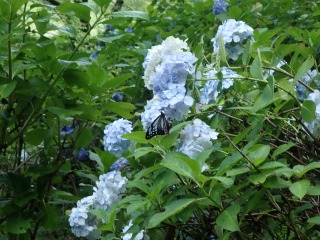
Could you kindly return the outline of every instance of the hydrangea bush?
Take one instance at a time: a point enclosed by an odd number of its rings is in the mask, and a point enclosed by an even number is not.
[[[319,239],[319,206],[320,186],[318,174],[320,166],[319,121],[319,52],[320,38],[318,14],[320,2],[286,1],[213,1],[148,1],[135,1],[134,6],[128,6],[128,1],[32,1],[0,0],[0,96],[0,185],[0,236],[5,239],[250,239]],[[145,131],[161,112],[174,121],[168,135],[155,135],[147,140]],[[159,133],[163,133],[164,122],[160,122],[156,127]]]

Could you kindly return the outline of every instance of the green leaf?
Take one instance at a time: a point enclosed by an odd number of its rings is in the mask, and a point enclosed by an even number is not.
[[[267,176],[267,174],[263,173],[258,173],[254,174],[250,176],[249,176],[248,180],[254,184],[257,185],[263,184],[266,180]]]
[[[191,179],[199,185],[200,185],[201,179],[200,174],[201,176],[201,167],[199,163],[195,160],[191,159],[190,158],[179,153],[171,152],[165,156],[161,163],[162,165],[183,176],[187,177]]]
[[[273,152],[272,157],[273,158],[274,158],[279,155],[285,152],[296,144],[292,143],[294,142],[288,142],[290,143],[281,145]]]
[[[312,69],[311,68],[314,64],[314,58],[311,56],[310,55],[300,67],[297,72],[294,78],[294,85],[308,70]]]
[[[262,69],[262,64],[261,62],[260,53],[253,61],[250,67],[250,73],[252,76],[252,77],[260,80],[264,79]]]
[[[93,0],[94,2],[102,8],[105,8],[109,6],[112,1],[113,0]]]
[[[234,180],[230,178],[224,177],[215,176],[213,177],[212,178],[217,180],[225,185],[226,189],[227,188],[231,187],[234,183]]]
[[[316,117],[316,113],[315,115],[316,110],[316,106],[314,101],[310,100],[305,100],[302,105],[301,108],[301,116],[303,120],[309,123],[313,121]]]
[[[71,3],[65,2],[56,7],[56,10],[64,14],[78,17],[78,18],[86,21],[90,21],[90,8],[87,6],[82,4],[76,3]]]
[[[82,111],[70,110],[57,107],[48,107],[47,110],[52,113],[60,117],[60,118],[64,119],[78,115],[82,114]]]
[[[39,128],[38,129],[34,129],[26,133],[25,141],[32,145],[37,146],[41,144],[47,135],[49,133],[47,129],[43,129]]]
[[[249,63],[252,53],[252,45],[250,40],[249,39],[246,43],[243,54],[242,55],[242,62],[244,66],[245,64],[245,66]]]
[[[305,166],[301,172],[300,178],[302,176],[309,171],[316,169],[319,169],[320,167],[320,162],[312,162]]]
[[[134,110],[136,108],[133,104],[126,102],[111,102],[111,101],[105,104],[106,109],[119,115],[124,118],[129,119],[133,118],[135,116],[130,113],[130,112]]]
[[[127,35],[125,34],[119,34],[119,35],[108,37],[97,37],[98,40],[105,43],[110,43],[116,40],[120,39],[125,36]]]
[[[316,217],[309,218],[307,221],[308,223],[313,224],[320,225],[320,216],[314,216]]]
[[[89,158],[97,163],[100,168],[100,169],[103,173],[104,169],[104,166],[98,154],[95,153],[91,151],[89,151]]]
[[[16,86],[17,82],[15,81],[13,81],[7,84],[4,84],[0,85],[0,96],[1,98],[5,98],[9,96],[14,90]]]
[[[31,226],[31,220],[25,217],[24,217],[19,213],[16,214],[8,218],[6,222],[7,222],[7,230],[9,233],[20,234],[26,233],[27,231]]]
[[[300,180],[300,181],[293,183],[289,188],[290,192],[299,198],[301,200],[306,194],[307,193],[310,186],[310,181],[308,180]]]
[[[266,86],[263,91],[261,95],[259,95],[252,108],[252,112],[254,113],[266,107],[272,103],[273,103],[273,92],[271,88],[270,89],[270,85],[266,85]]]
[[[59,223],[58,218],[59,217],[57,213],[54,209],[54,208],[49,205],[50,204],[45,204],[43,210],[44,217],[43,222],[42,220],[43,225],[47,231],[51,232],[55,230],[59,227]]]
[[[154,215],[151,217],[147,226],[147,228],[153,228],[157,227],[160,223],[169,218],[177,214],[183,210],[189,205],[197,201],[201,200],[202,199],[197,199],[190,198],[186,199],[181,199],[171,202],[165,207],[165,211],[161,213],[158,213]]]
[[[310,186],[308,190],[308,195],[316,196],[320,196],[320,184],[318,184],[314,186]]]
[[[126,73],[128,74],[123,74],[119,76],[107,81],[103,86],[103,87],[108,88],[115,88],[122,85],[129,79],[133,76],[135,75],[132,73]]]
[[[265,161],[265,160],[268,156],[270,151],[270,147],[269,145],[265,145],[257,144],[250,148],[250,150],[254,149],[248,153],[248,156],[252,163],[256,166],[260,165],[261,163]]]
[[[234,205],[230,206],[226,209],[218,216],[216,220],[216,224],[227,230],[232,232],[239,231],[239,224],[237,220],[237,215],[240,211],[240,206],[237,204],[232,204]]]
[[[131,18],[138,18],[140,19],[149,20],[148,15],[147,13],[139,11],[117,11],[119,12],[114,12],[110,15],[113,17]]]
[[[80,135],[79,135],[77,140],[76,143],[76,147],[79,148],[81,147],[86,148],[91,142],[93,138],[93,134],[91,128],[89,127],[85,127],[85,128],[81,130]]]

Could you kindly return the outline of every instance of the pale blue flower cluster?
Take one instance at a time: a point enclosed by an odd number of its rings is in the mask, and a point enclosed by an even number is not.
[[[130,144],[130,140],[122,139],[122,135],[126,134],[131,133],[132,129],[132,124],[130,121],[123,119],[119,119],[110,124],[106,125],[104,132],[104,136],[103,140],[104,146],[104,150],[108,151],[118,157],[121,157],[122,153],[126,151],[128,148]]]
[[[221,13],[227,12],[227,7],[228,9],[229,4],[222,0],[216,0],[213,6],[213,14],[216,15],[220,14]]]
[[[137,233],[133,239],[133,234],[128,232],[127,234],[127,232],[130,228],[133,225],[132,220],[130,220],[128,225],[124,227],[122,232],[124,233],[123,238],[122,236],[122,240],[147,240],[151,239],[145,234],[145,230],[141,230],[138,234]]]
[[[314,79],[318,74],[317,70],[310,70],[302,76],[300,80],[307,85],[310,86],[310,85],[314,80]],[[303,101],[308,96],[308,92],[305,86],[304,86],[298,82],[297,81],[295,88],[296,86],[296,93],[299,100]],[[315,84],[318,86],[320,85],[319,83],[318,83]]]
[[[116,170],[120,171],[125,168],[129,166],[130,164],[127,159],[126,159],[122,157],[118,159],[110,166],[110,171],[112,171]]]
[[[93,188],[94,192],[92,196],[85,197],[77,202],[77,207],[71,209],[71,213],[69,217],[69,222],[73,234],[78,237],[85,237],[88,239],[97,239],[99,235],[99,231],[97,229],[97,224],[98,220],[96,216],[92,214],[89,210],[94,209],[102,209],[107,210],[110,205],[117,201],[121,198],[121,194],[125,192],[127,182],[127,178],[121,176],[121,173],[118,171],[112,171],[108,173],[100,176],[98,181],[96,183],[96,187]]]
[[[243,51],[243,44],[244,46],[246,40],[249,39],[253,40],[252,39],[253,33],[253,29],[242,21],[237,21],[233,19],[229,19],[219,26],[216,36],[211,40],[213,43],[214,53],[218,53],[219,52],[219,48],[218,39],[221,37],[225,45],[225,48],[231,59],[235,61],[237,60],[239,56]]]
[[[180,133],[180,137],[177,141],[177,150],[187,155],[192,159],[196,159],[199,154],[203,151],[212,147],[212,143],[211,140],[216,140],[218,135],[218,133],[212,129],[204,122],[199,119],[195,119],[192,124],[188,124]]]
[[[317,90],[313,91],[315,92],[309,94],[307,98],[307,100],[311,100],[315,102],[316,108],[316,113],[315,111],[316,117],[311,123],[306,123],[305,121],[305,124],[308,128],[313,134],[315,136],[318,138],[320,137],[320,92]]]
[[[78,237],[87,237],[91,235],[96,235],[97,233],[96,228],[97,230],[97,219],[93,214],[89,212],[89,210],[94,208],[94,206],[95,200],[93,196],[89,196],[82,199],[77,202],[77,207],[72,209],[71,213],[69,217],[69,222],[73,234]]]
[[[108,173],[100,176],[98,181],[96,183],[96,187],[93,188],[94,190],[93,196],[97,202],[99,206],[105,210],[107,210],[110,205],[114,202],[118,201],[120,198],[121,194],[125,192],[127,180],[127,178],[121,176],[121,175],[120,171],[112,171]]]
[[[223,91],[223,89],[228,89],[233,85],[234,79],[241,76],[237,74],[237,73],[231,70],[226,67],[221,67],[221,72],[223,76],[221,80],[218,79],[217,74],[218,72],[215,70],[211,70],[205,73],[204,75],[207,80],[204,86],[200,91],[200,103],[203,104],[208,104],[215,103],[216,99],[221,91]],[[211,79],[216,79],[214,80],[209,80]]]
[[[195,69],[194,65],[197,60],[197,58],[190,52],[186,42],[174,37],[168,37],[162,44],[151,48],[149,51],[143,64],[145,71],[144,78],[146,87],[153,90],[154,95],[154,99],[148,102],[148,104],[145,108],[146,114],[142,113],[142,118],[143,126],[145,130],[155,118],[160,115],[160,111],[163,110],[167,117],[172,119],[181,120],[185,114],[189,111],[189,107],[193,105],[193,98],[187,95],[187,91],[185,87],[188,74],[189,75],[195,75]],[[149,102],[156,103],[156,107],[150,107]]]

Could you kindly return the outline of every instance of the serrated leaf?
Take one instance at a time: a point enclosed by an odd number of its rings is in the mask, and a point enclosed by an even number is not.
[[[112,15],[112,17],[116,17],[131,18],[137,18],[147,20],[149,20],[148,15],[146,12],[136,11],[117,11],[119,12],[114,12],[110,15]]]
[[[232,232],[239,231],[239,224],[237,219],[237,215],[240,211],[240,206],[237,204],[233,204],[233,205],[224,210],[217,218],[216,220],[216,224],[227,230]]]
[[[10,233],[19,234],[26,233],[27,231],[31,226],[31,220],[27,218],[22,216],[22,215],[18,213],[6,219],[7,225],[7,231]]]
[[[311,69],[311,68],[314,64],[314,58],[311,56],[309,56],[305,61],[299,68],[294,78],[294,81],[292,82],[296,83],[307,71]]]
[[[189,205],[195,202],[200,200],[201,199],[196,199],[190,198],[188,199],[181,199],[171,202],[165,207],[165,211],[161,213],[158,213],[154,215],[151,217],[147,226],[147,228],[154,228],[158,226],[159,224],[172,216],[176,215],[177,214],[183,210]]]
[[[59,224],[58,217],[59,217],[57,213],[54,209],[54,208],[49,205],[50,204],[45,204],[44,207],[43,211],[44,217],[42,220],[42,223],[46,230],[50,232],[55,230],[58,228]]]
[[[301,108],[301,116],[304,121],[309,123],[313,121],[316,117],[316,113],[315,115],[316,110],[316,106],[314,101],[310,100],[305,100],[302,105]]]
[[[289,188],[290,192],[296,196],[301,200],[306,194],[307,193],[310,186],[310,181],[308,180],[300,180],[300,181],[293,183]]]

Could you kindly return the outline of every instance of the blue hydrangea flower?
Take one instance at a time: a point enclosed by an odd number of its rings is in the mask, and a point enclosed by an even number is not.
[[[89,154],[86,150],[85,148],[80,148],[80,149],[76,156],[78,160],[83,161],[87,160],[88,158],[89,160]]]
[[[126,29],[125,32],[130,33],[134,32],[132,31],[134,30],[130,27]]]
[[[71,213],[69,217],[69,222],[73,234],[78,237],[87,237],[91,235],[95,235],[98,234],[97,227],[97,221],[96,216],[89,212],[89,209],[93,209],[93,207],[95,203],[95,199],[93,196],[89,196],[82,199],[77,202],[77,207],[73,208],[72,207]]]
[[[216,0],[213,6],[213,14],[216,15],[220,14],[221,13],[227,12],[228,5],[229,6],[230,5],[222,0]]]
[[[66,125],[62,127],[60,131],[60,134],[61,136],[72,135],[74,131],[74,127],[72,126],[68,126]]]
[[[109,206],[113,203],[117,201],[121,198],[121,194],[125,192],[126,188],[127,178],[121,176],[121,175],[120,171],[112,171],[106,174],[100,175],[99,179],[100,180],[96,182],[96,187],[93,188],[94,190],[93,196],[96,201],[99,208],[104,208],[102,209],[107,210]]]
[[[105,135],[103,139],[104,147],[105,150],[108,151],[118,157],[120,157],[123,152],[127,150],[130,144],[130,140],[123,139],[121,136],[128,133],[131,133],[132,129],[132,124],[130,121],[123,119],[119,119],[110,124],[106,125],[104,132]]]
[[[119,171],[130,165],[130,164],[127,159],[126,159],[122,157],[118,159],[111,165],[110,170],[111,171],[117,170]]]
[[[112,100],[116,101],[117,102],[121,102],[123,99],[123,94],[118,92],[115,92],[112,96]]]
[[[314,80],[314,79],[318,74],[317,70],[308,70],[307,73],[302,76],[300,80],[304,83],[309,86]],[[297,82],[295,87],[297,96],[299,100],[303,101],[304,100],[305,100],[308,95],[308,92],[305,86],[304,86],[298,82]],[[317,81],[316,84],[318,86],[320,86],[320,85]]]
[[[241,76],[237,74],[237,73],[231,70],[226,67],[222,67],[221,72],[223,76],[223,77],[220,81],[217,76],[218,71],[214,70],[211,70],[205,73],[204,75],[207,80],[204,86],[200,91],[200,100],[201,104],[208,104],[215,103],[216,99],[221,91],[224,89],[228,89],[233,85],[234,79]],[[209,80],[211,79],[216,79],[218,80]]]
[[[213,140],[217,139],[218,133],[216,132],[212,129],[205,123],[198,119],[195,119],[192,124],[188,124],[180,133],[180,136],[177,142],[176,146],[178,151],[182,152],[187,155],[192,159],[196,159],[199,154],[203,151],[212,147],[212,143],[211,140]]]
[[[315,102],[316,106],[316,118],[310,123],[304,123],[313,134],[314,135],[318,138],[320,137],[320,91],[316,90],[314,92],[309,94],[307,100],[311,100]]]
[[[245,42],[248,38],[252,40],[253,33],[253,29],[242,21],[237,21],[233,19],[229,19],[219,26],[216,36],[211,40],[213,43],[214,53],[218,53],[219,49],[219,46],[218,41],[219,37],[222,37],[225,47],[226,50],[229,55],[229,58],[233,59],[234,61],[238,59],[239,55],[243,52],[243,46]]]

